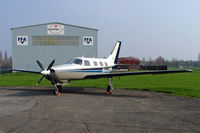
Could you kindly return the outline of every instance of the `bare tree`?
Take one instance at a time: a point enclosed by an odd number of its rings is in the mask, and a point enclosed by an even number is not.
[[[157,65],[164,65],[165,63],[164,58],[161,56],[160,56],[155,59],[157,60],[155,60]]]
[[[144,56],[141,61],[141,63],[145,64],[144,63],[146,62]]]
[[[3,66],[7,66],[9,61],[8,62],[8,58],[7,51],[4,52],[4,56],[3,63],[2,62]]]
[[[200,61],[200,53],[199,51],[198,58],[199,63]]]
[[[178,60],[177,59],[173,57],[171,61],[173,66],[178,67]]]
[[[1,50],[0,52],[0,67],[2,65],[3,61],[3,56]]]
[[[148,60],[148,65],[152,65],[153,64],[153,60],[150,56]]]
[[[12,57],[10,56],[8,64],[8,67],[12,67]]]

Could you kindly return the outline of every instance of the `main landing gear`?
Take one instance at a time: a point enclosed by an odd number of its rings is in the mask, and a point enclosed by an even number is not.
[[[107,90],[106,94],[111,94],[113,90],[112,79],[113,78],[108,78],[108,83]]]

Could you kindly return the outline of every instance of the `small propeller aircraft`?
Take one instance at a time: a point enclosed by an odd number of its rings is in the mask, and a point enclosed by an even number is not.
[[[40,72],[25,70],[12,69],[15,71],[27,72],[39,74],[43,74],[41,78],[37,83],[38,86],[44,77],[52,83],[55,87],[54,93],[55,95],[59,95],[62,93],[60,93],[62,89],[62,85],[70,83],[71,80],[94,79],[101,78],[108,78],[107,94],[111,94],[113,89],[112,81],[112,77],[117,76],[137,75],[146,74],[161,74],[176,73],[189,72],[193,72],[190,70],[164,70],[150,71],[130,72],[120,72],[114,73],[112,72],[113,68],[117,66],[119,53],[120,52],[121,42],[117,41],[114,48],[108,58],[93,58],[79,57],[75,57],[69,61],[65,64],[56,66],[53,66],[55,62],[55,60],[52,61],[46,69],[45,69],[40,61],[36,61],[42,71]]]

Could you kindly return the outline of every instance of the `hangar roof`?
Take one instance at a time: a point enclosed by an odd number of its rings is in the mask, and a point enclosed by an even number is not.
[[[98,31],[98,29],[91,28],[87,27],[79,26],[68,24],[66,24],[58,22],[50,22],[52,23],[48,23],[38,24],[32,25],[19,27],[11,28],[11,30],[15,29],[24,28],[30,27],[43,25],[54,24],[60,24],[74,27],[82,28],[87,29],[94,30]]]

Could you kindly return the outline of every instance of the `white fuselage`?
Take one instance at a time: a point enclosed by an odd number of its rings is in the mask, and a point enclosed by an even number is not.
[[[101,58],[89,58],[81,57],[78,57],[74,58],[69,62],[65,64],[52,67],[52,68],[55,72],[50,75],[55,81],[60,82],[65,82],[69,80],[74,80],[83,79],[88,75],[93,75],[102,73],[108,73],[112,72],[112,68],[115,64],[111,62],[107,59]]]

